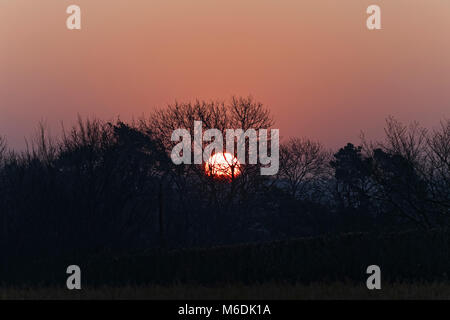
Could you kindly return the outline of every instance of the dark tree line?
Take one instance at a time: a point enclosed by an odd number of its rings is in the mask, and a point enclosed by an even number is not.
[[[291,138],[280,147],[280,170],[277,176],[260,176],[259,165],[243,165],[240,174],[229,179],[220,179],[207,175],[201,165],[173,165],[170,159],[170,151],[174,144],[169,138],[173,130],[179,128],[193,128],[194,120],[202,120],[205,129],[250,128],[257,129],[273,127],[274,122],[267,108],[250,98],[234,98],[228,103],[204,102],[178,103],[156,111],[149,118],[129,123],[79,119],[78,124],[55,139],[50,139],[43,129],[24,153],[7,150],[5,139],[0,139],[0,182],[1,250],[3,260],[16,261],[115,252],[129,252],[151,248],[205,246],[252,241],[265,241],[339,232],[400,230],[404,229],[446,227],[449,221],[450,208],[450,120],[443,121],[438,129],[429,132],[417,124],[406,126],[392,118],[387,118],[384,141],[370,142],[363,138],[360,146],[348,144],[336,152],[327,151],[319,142],[304,138]]]

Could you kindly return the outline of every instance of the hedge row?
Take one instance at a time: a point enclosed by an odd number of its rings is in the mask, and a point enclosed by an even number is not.
[[[268,281],[297,282],[305,283],[319,281],[366,281],[366,267],[373,264],[381,267],[383,281],[412,281],[447,280],[450,269],[450,231],[411,231],[398,234],[380,235],[356,233],[337,236],[328,236],[260,244],[251,244],[203,249],[191,249],[162,251],[158,250],[148,252],[144,254],[120,256],[106,255],[87,258],[57,259],[26,264],[9,269],[3,280],[7,283],[25,284],[32,283],[48,284],[53,283],[65,283],[67,265],[76,264],[81,267],[83,283],[90,285],[101,285],[190,283],[208,285],[227,283],[259,283]]]

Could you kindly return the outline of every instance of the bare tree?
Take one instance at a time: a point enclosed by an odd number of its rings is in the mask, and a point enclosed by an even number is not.
[[[229,103],[210,101],[212,102],[201,101],[182,103],[176,103],[165,108],[156,110],[151,116],[149,120],[142,119],[141,124],[144,128],[149,129],[163,144],[169,151],[175,143],[170,140],[172,133],[175,129],[183,128],[190,130],[193,141],[194,121],[201,121],[203,125],[203,130],[214,128],[223,132],[226,129],[243,129],[244,131],[251,128],[257,130],[264,128],[270,128],[274,123],[269,110],[261,103],[254,101],[252,97],[242,98],[233,97]]]
[[[233,97],[229,106],[230,114],[231,117],[230,122],[231,128],[240,128],[246,130],[251,128],[257,130],[271,127],[274,123],[270,112],[262,103],[253,101],[253,97],[242,98],[244,97],[238,97],[240,98]]]
[[[432,132],[427,139],[427,164],[425,172],[425,177],[428,183],[431,200],[434,204],[440,208],[440,211],[448,215],[450,214],[450,134],[450,120],[448,119],[441,122],[440,127]]]
[[[424,158],[426,155],[428,129],[419,126],[421,125],[416,121],[406,125],[395,119],[395,118],[391,116],[386,119],[385,136],[385,140],[379,144],[385,152],[400,155],[410,162],[417,166],[424,164]]]
[[[293,197],[303,197],[308,191],[311,192],[312,185],[326,176],[329,172],[329,154],[324,148],[321,143],[304,138],[292,138],[280,147],[280,169],[278,178],[285,184],[288,191]]]
[[[38,125],[33,136],[29,140],[27,139],[25,140],[26,144],[26,152],[22,152],[22,157],[28,158],[28,161],[33,158],[37,158],[48,163],[55,159],[57,155],[58,149],[58,140],[52,136],[51,136],[49,127],[45,123],[41,121]]]
[[[263,104],[254,101],[252,97],[244,98],[239,98],[233,97],[229,103],[197,101],[194,103],[176,103],[165,108],[156,110],[151,116],[149,120],[141,119],[141,126],[153,134],[169,152],[176,143],[171,141],[171,136],[174,130],[181,128],[190,130],[192,145],[191,152],[194,153],[194,121],[201,121],[203,126],[203,130],[215,128],[224,133],[226,129],[241,129],[245,130],[250,129],[258,130],[264,128],[270,128],[274,123],[269,111]],[[189,166],[186,168],[179,166],[178,170],[181,168],[188,170],[191,174],[193,170],[203,176],[204,171],[203,168],[198,166]],[[201,147],[205,146],[205,142],[201,142]],[[241,169],[244,173],[247,167]],[[225,135],[222,141],[226,141]]]
[[[420,126],[418,122],[413,122],[407,125],[400,122],[392,117],[386,118],[385,140],[376,142],[368,142],[362,137],[367,156],[373,158],[373,172],[372,177],[377,185],[376,192],[373,196],[374,200],[388,205],[394,208],[399,215],[424,227],[430,227],[434,225],[444,225],[449,213],[450,183],[449,173],[450,169],[450,120],[443,121],[438,129],[431,132]]]
[[[233,174],[230,179],[222,179],[206,174],[212,170],[205,170],[204,165],[184,165],[172,166],[171,183],[175,189],[171,197],[175,197],[170,202],[177,204],[185,220],[185,230],[192,230],[193,220],[199,221],[204,220],[191,216],[192,212],[191,208],[197,206],[196,203],[206,203],[206,205],[215,209],[208,211],[208,219],[213,219],[213,223],[205,224],[205,228],[209,228],[213,225],[220,225],[229,222],[230,218],[224,218],[229,214],[238,214],[238,211],[250,211],[242,205],[250,203],[249,199],[258,193],[253,189],[264,186],[260,182],[261,178],[258,165],[240,164],[239,169],[233,168],[235,164],[234,159],[230,163],[231,172],[239,172],[238,176]],[[194,121],[202,121],[202,130],[217,129],[223,133],[223,141],[226,141],[225,129],[255,130],[271,128],[274,123],[269,111],[262,103],[257,102],[251,97],[233,97],[229,102],[199,101],[184,103],[176,103],[165,108],[156,110],[149,119],[141,119],[140,126],[155,137],[169,154],[176,143],[171,141],[171,136],[174,130],[182,128],[190,132],[192,145],[191,152],[191,158],[194,152]],[[207,143],[201,141],[201,148],[205,147]],[[245,148],[247,160],[249,148]],[[219,222],[220,218],[227,221]],[[237,147],[234,151],[236,157]],[[190,238],[197,235],[191,235]]]

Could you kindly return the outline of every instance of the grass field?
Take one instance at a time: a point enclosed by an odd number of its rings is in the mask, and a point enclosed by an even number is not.
[[[349,284],[336,282],[331,284],[319,283],[308,285],[293,285],[270,283],[249,286],[237,285],[230,285],[219,287],[212,287],[181,285],[177,286],[137,286],[84,288],[78,291],[70,291],[64,288],[55,287],[41,288],[0,288],[0,299],[113,299],[149,299],[153,300],[174,299],[212,299],[222,300],[235,299],[268,299],[306,300],[323,299],[337,299],[341,300],[364,299],[443,299],[448,300],[450,296],[450,283],[387,284],[380,290],[369,291],[364,285]]]

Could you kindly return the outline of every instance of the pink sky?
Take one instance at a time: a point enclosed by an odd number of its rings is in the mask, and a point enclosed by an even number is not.
[[[23,148],[25,137],[30,137],[39,121],[45,121],[54,134],[58,134],[61,121],[68,127],[78,115],[113,119],[119,116],[125,120],[140,116],[174,101],[185,101],[197,98],[227,100],[233,95],[251,95],[271,108],[282,137],[305,136],[320,140],[330,147],[338,147],[349,141],[357,142],[361,128],[371,137],[380,137],[385,117],[392,115],[403,121],[418,120],[427,127],[436,126],[442,118],[450,116],[450,1],[436,0],[371,0],[188,0],[94,0],[0,0],[0,134],[7,136],[10,146]],[[371,4],[378,4],[382,10],[382,30],[370,31],[365,28],[366,8]],[[73,3],[82,8],[82,31],[66,30],[66,7]]]

